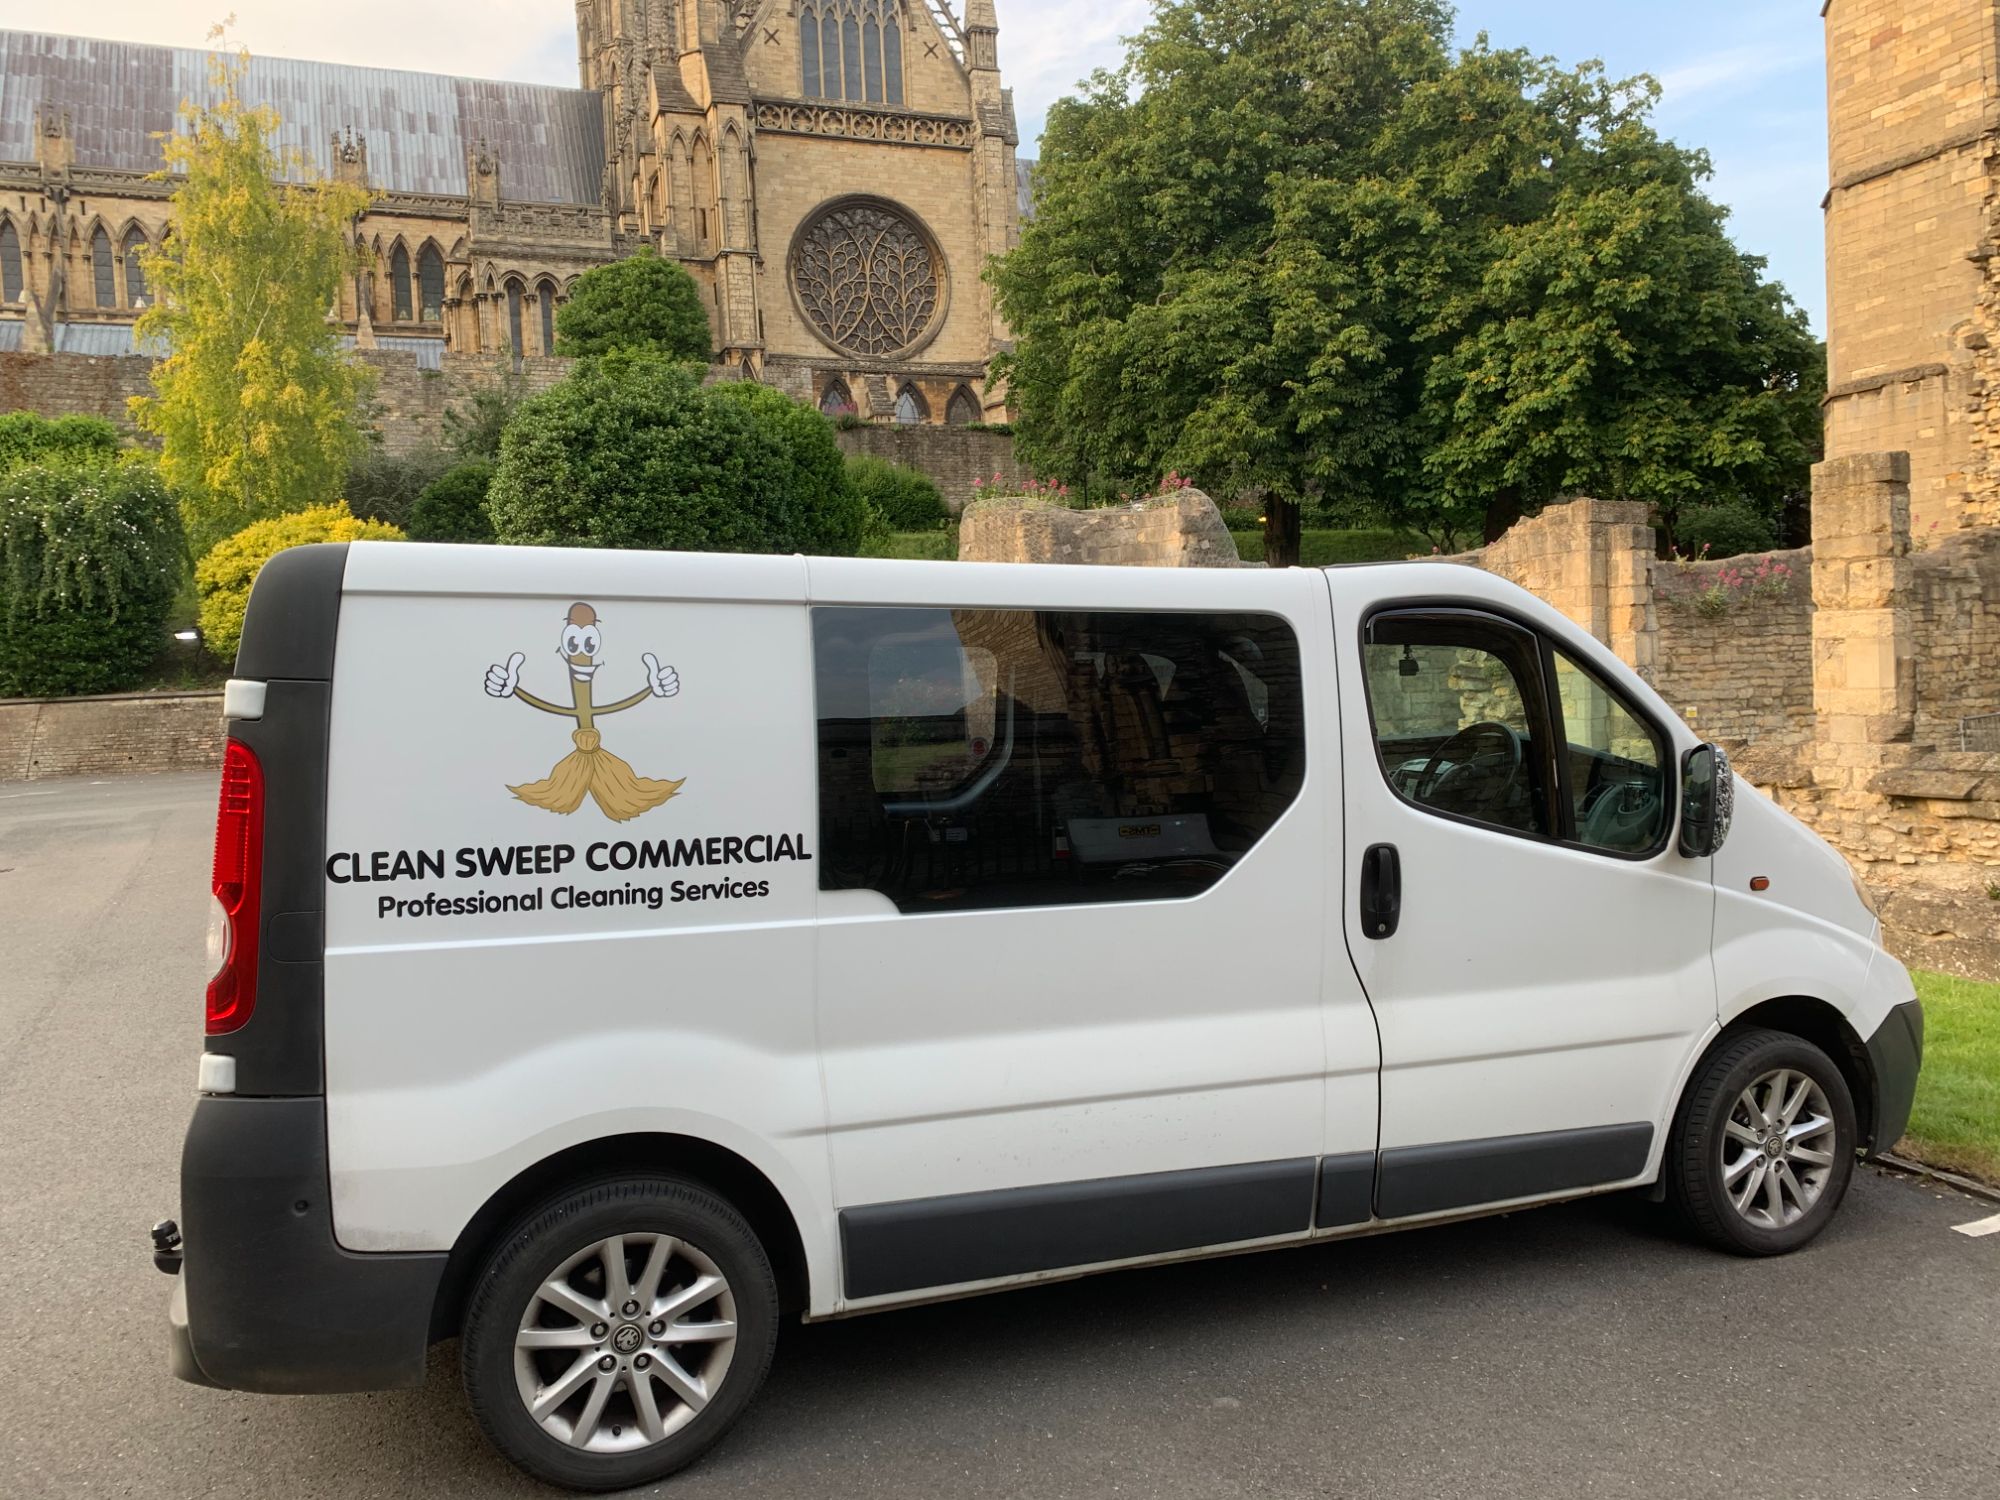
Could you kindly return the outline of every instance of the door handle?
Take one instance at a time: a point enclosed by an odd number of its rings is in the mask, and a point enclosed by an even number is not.
[[[1377,844],[1369,848],[1363,856],[1360,897],[1360,911],[1363,935],[1370,940],[1382,940],[1394,935],[1399,926],[1401,899],[1400,859],[1398,849],[1392,844]]]

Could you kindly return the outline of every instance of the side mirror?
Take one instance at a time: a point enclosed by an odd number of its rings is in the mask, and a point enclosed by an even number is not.
[[[1704,744],[1686,752],[1681,761],[1682,809],[1678,850],[1687,857],[1700,858],[1714,855],[1726,842],[1733,814],[1733,776],[1726,753],[1714,744]]]

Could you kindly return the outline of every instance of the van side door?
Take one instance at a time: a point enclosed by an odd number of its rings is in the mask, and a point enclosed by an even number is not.
[[[1629,692],[1602,650],[1483,606],[1370,600],[1346,579],[1334,586],[1343,675],[1350,950],[1380,1023],[1384,1067],[1377,1214],[1390,1220],[1640,1179],[1648,1172],[1684,1066],[1715,1020],[1710,861],[1684,858],[1674,847],[1677,768],[1672,727]],[[1386,884],[1393,878],[1397,905],[1385,921]]]
[[[1326,929],[1328,850],[1338,848],[1330,635],[1318,583],[1286,593],[1220,577],[1189,584],[1243,602],[1209,609],[814,605],[821,841],[818,997],[831,1156],[849,1303],[1231,1244],[1301,1238],[1310,1232],[1322,1151],[1373,1158],[1377,1049],[1359,984],[1339,956],[1341,1077],[1330,1103],[1322,984],[1340,940]]]

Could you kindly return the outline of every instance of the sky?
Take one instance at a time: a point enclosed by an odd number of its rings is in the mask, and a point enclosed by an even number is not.
[[[1710,153],[1716,173],[1707,190],[1732,210],[1731,230],[1740,248],[1760,256],[1824,332],[1824,271],[1820,201],[1826,187],[1825,104],[1821,23],[1811,5],[1785,0],[1458,0],[1458,31],[1464,43],[1484,30],[1495,46],[1522,47],[1571,63],[1598,58],[1615,77],[1650,72],[1664,88],[1656,122],[1667,136]],[[234,9],[234,38],[257,53],[575,86],[577,82],[573,4],[565,0],[347,0],[337,6],[305,5],[296,0],[82,0],[62,11],[56,28],[88,35],[184,46],[200,46],[211,24]],[[1030,155],[1049,106],[1095,68],[1119,62],[1122,39],[1143,26],[1148,0],[997,0],[1005,80],[1015,89],[1025,155]],[[52,29],[48,0],[0,0],[0,28]]]

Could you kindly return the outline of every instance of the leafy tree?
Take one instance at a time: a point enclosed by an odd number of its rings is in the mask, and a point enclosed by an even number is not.
[[[173,195],[174,233],[145,257],[146,279],[157,295],[136,326],[139,340],[158,340],[171,351],[153,372],[154,394],[132,400],[134,420],[162,441],[162,471],[181,503],[189,534],[199,549],[253,521],[318,504],[340,494],[344,475],[362,440],[356,412],[370,372],[345,357],[325,315],[356,255],[347,229],[369,202],[364,189],[319,178],[300,155],[277,145],[279,121],[274,111],[243,105],[239,94],[248,58],[218,54],[213,64],[214,103],[183,106],[179,131],[166,142],[163,178],[182,177]]]
[[[472,459],[450,469],[425,489],[411,511],[408,532],[412,540],[438,542],[489,543],[495,540],[493,525],[486,504],[495,465],[486,459]]]
[[[186,549],[178,511],[152,460],[140,456],[119,461],[96,457],[20,466],[0,478],[0,696],[111,692],[128,687],[141,678],[167,642],[166,621],[186,573]]]
[[[1301,503],[1334,520],[1412,525],[1446,547],[1571,492],[1651,500],[1667,522],[1695,494],[1775,506],[1802,482],[1816,439],[1823,360],[1799,313],[1726,238],[1722,212],[1699,192],[1707,160],[1661,140],[1646,120],[1656,89],[1486,46],[1451,55],[1448,10],[1435,0],[1162,0],[1121,67],[1052,110],[1037,178],[1038,216],[992,276],[1019,343],[1000,363],[1020,412],[1017,440],[1036,468],[1097,490],[1139,489],[1175,467],[1212,492],[1264,500],[1272,559],[1293,560]]]
[[[881,512],[890,531],[904,533],[936,530],[948,524],[949,512],[937,485],[918,469],[870,456],[858,455],[847,458],[849,480],[867,502]]]
[[[579,278],[571,296],[557,313],[557,354],[588,357],[626,349],[647,350],[677,359],[707,363],[713,349],[713,337],[701,292],[694,279],[677,263],[660,257],[648,246],[626,259],[593,268]]]
[[[704,388],[698,369],[669,359],[629,352],[583,363],[569,379],[524,403],[507,431],[487,502],[498,541],[511,544],[752,552],[851,552],[858,544],[867,508],[847,483],[841,456],[825,421],[775,390],[744,383]]]
[[[0,414],[0,474],[23,464],[62,459],[112,459],[119,452],[120,438],[117,428],[105,419],[78,415],[49,418],[25,410]]]
[[[240,640],[247,605],[257,575],[272,556],[291,547],[315,543],[405,539],[398,528],[356,518],[344,503],[337,502],[253,523],[217,544],[196,563],[195,578],[199,602],[199,621],[205,646],[221,658],[234,658]]]

